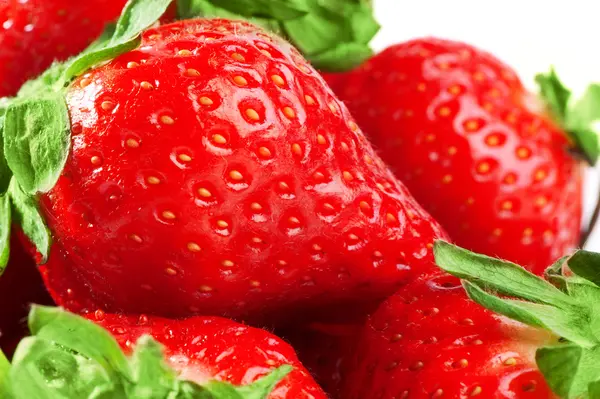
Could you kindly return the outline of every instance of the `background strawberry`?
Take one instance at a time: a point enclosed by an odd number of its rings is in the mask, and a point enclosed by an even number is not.
[[[250,328],[225,319],[211,318],[196,318],[185,320],[152,319],[145,316],[127,317],[96,313],[96,321],[106,325],[118,339],[118,343],[106,330],[91,322],[57,308],[33,307],[28,321],[33,335],[21,341],[11,365],[0,353],[1,397],[14,399],[107,397],[128,399],[155,398],[257,399],[312,398],[325,398],[324,394],[298,361],[291,347],[265,331]],[[152,338],[165,343],[164,347]]]
[[[390,47],[344,77],[334,77],[338,95],[345,101],[384,159],[407,185],[418,201],[440,221],[456,242],[475,251],[512,260],[540,273],[545,266],[575,247],[579,241],[581,210],[582,163],[569,152],[575,148],[567,134],[546,115],[543,105],[527,92],[512,69],[489,54],[463,43],[427,38],[411,41]],[[570,123],[568,115],[564,115],[568,93],[558,91],[546,94],[557,95],[560,111],[554,115]],[[574,131],[582,127],[567,123],[565,127]]]
[[[13,96],[25,81],[40,74],[56,60],[63,60],[80,52],[99,36],[107,23],[116,20],[127,0],[51,0],[0,0],[0,19],[3,23],[3,28],[0,32],[0,96]]]
[[[46,282],[60,304],[84,303],[88,310],[140,312],[164,315],[217,314],[276,322],[280,317],[296,317],[306,309],[319,308],[324,313],[337,311],[341,304],[375,302],[432,266],[432,241],[443,234],[437,224],[424,212],[378,158],[346,110],[307,62],[290,45],[246,23],[221,20],[192,20],[145,31],[140,45],[128,37],[132,50],[76,79],[65,94],[52,90],[52,100],[32,99],[30,105],[13,104],[8,108],[5,122],[6,155],[13,177],[9,193],[13,202],[23,204],[31,200],[23,193],[48,192],[41,195],[41,211],[53,235],[51,258],[45,269]],[[53,165],[32,153],[22,126],[33,120],[60,149]],[[29,233],[43,256],[49,245],[41,217],[28,207],[36,224]],[[88,59],[86,54],[65,68],[64,76]],[[135,18],[121,18],[116,32],[127,32],[119,27]],[[40,107],[53,108],[41,116]],[[130,8],[125,13],[133,13],[140,8]],[[27,96],[34,81],[21,96]],[[66,262],[52,260],[65,256]]]

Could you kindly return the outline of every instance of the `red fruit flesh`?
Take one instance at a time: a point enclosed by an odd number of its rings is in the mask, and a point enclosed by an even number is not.
[[[442,274],[436,274],[414,282],[389,299],[370,317],[357,348],[357,352],[349,367],[350,371],[346,379],[342,397],[347,399],[438,398],[555,398],[535,364],[535,352],[538,347],[554,340],[548,333],[531,328],[492,313],[468,299],[458,279]]]
[[[140,47],[81,77],[69,89],[68,102],[72,124],[72,151],[62,176],[52,191],[41,198],[41,206],[55,240],[45,271],[46,282],[58,303],[76,311],[103,309],[109,311],[168,315],[214,314],[277,322],[279,317],[295,318],[301,310],[332,307],[338,312],[342,303],[375,301],[395,292],[396,288],[433,267],[432,242],[445,234],[384,166],[346,110],[316,72],[288,44],[245,23],[220,20],[196,20],[167,25],[146,32]]]
[[[433,39],[421,39],[393,46],[373,58],[356,71],[335,78],[334,84],[338,95],[344,100],[383,158],[406,184],[415,197],[446,229],[456,243],[477,252],[510,260],[540,274],[547,265],[578,246],[582,201],[582,164],[569,154],[570,143],[565,133],[547,118],[512,70],[491,55],[462,43]]]
[[[310,376],[297,358],[293,348],[279,338],[263,330],[245,326],[226,319],[211,317],[198,317],[182,320],[172,320],[143,316],[121,316],[98,311],[88,317],[112,333],[120,345],[126,352],[130,351],[137,340],[144,335],[150,335],[165,346],[166,358],[182,379],[189,380],[202,384],[214,379],[231,383],[235,385],[248,385],[280,366],[290,365],[294,368],[274,389],[268,397],[270,399],[295,399],[300,398],[325,399],[326,395]]]
[[[10,262],[0,278],[0,348],[7,356],[11,356],[21,338],[27,334],[27,315],[31,303],[46,305],[53,303],[44,287],[44,286],[34,261],[24,250],[15,234],[11,242]]]
[[[63,60],[80,52],[101,34],[106,24],[117,18],[127,0],[0,0],[0,19],[3,27],[0,31],[0,96],[13,96],[25,81],[40,74],[56,60]]]

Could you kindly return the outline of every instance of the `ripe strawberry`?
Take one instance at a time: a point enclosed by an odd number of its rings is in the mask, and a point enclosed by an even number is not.
[[[296,356],[293,348],[279,338],[263,330],[239,324],[227,319],[212,317],[194,317],[182,320],[173,320],[143,316],[127,316],[108,314],[98,311],[87,317],[111,332],[119,344],[126,352],[131,351],[133,344],[145,335],[150,335],[165,346],[165,354],[171,365],[181,377],[200,383],[214,379],[228,382],[235,385],[248,385],[277,368],[286,365],[294,366],[294,370],[274,388],[269,398],[273,399],[296,398],[325,398],[325,394],[309,375]]]
[[[280,317],[294,317],[306,309],[338,311],[342,303],[378,301],[401,285],[433,267],[432,241],[443,234],[437,223],[428,216],[381,162],[348,113],[319,76],[290,45],[246,23],[223,20],[189,20],[145,31],[140,46],[77,78],[66,91],[69,125],[56,121],[60,128],[47,134],[62,143],[70,129],[72,145],[64,163],[57,162],[56,186],[48,178],[36,184],[36,179],[55,171],[29,174],[19,168],[30,160],[28,138],[18,129],[38,114],[22,120],[20,103],[8,109],[4,132],[14,146],[6,149],[14,179],[27,192],[50,191],[41,195],[41,211],[53,235],[52,252],[43,274],[58,303],[78,311],[86,310],[72,304],[81,303],[89,310],[137,312],[164,315],[216,314],[277,322]],[[55,102],[44,106],[61,108],[65,99],[60,92]],[[39,130],[50,124],[41,117]],[[37,112],[38,103],[32,103],[31,112]]]
[[[489,54],[463,43],[428,38],[415,40],[390,47],[347,75],[333,77],[332,83],[386,162],[405,183],[416,198],[443,225],[458,244],[479,252],[515,261],[538,273],[548,264],[577,246],[580,232],[582,176],[582,163],[570,154],[573,144],[563,129],[553,122],[525,89],[513,70]],[[568,115],[555,115],[565,117],[569,129],[587,128]],[[559,107],[563,112],[566,105],[565,92],[560,92]]]
[[[88,0],[84,1],[72,0],[0,0],[0,19],[3,23],[3,28],[0,32],[0,96],[13,96],[25,81],[40,74],[56,60],[63,60],[80,52],[101,34],[106,24],[116,19],[127,0]]]
[[[3,379],[0,396],[21,399],[48,397],[75,398],[99,397],[140,399],[145,398],[267,399],[326,398],[325,394],[299,362],[292,348],[277,337],[262,330],[249,327],[221,318],[199,317],[182,320],[172,320],[142,316],[121,316],[96,312],[92,319],[112,333],[114,338],[104,329],[80,317],[57,308],[33,307],[29,321],[33,336],[21,341],[11,365],[0,363]]]
[[[0,349],[7,355],[12,354],[17,343],[26,333],[26,317],[31,303],[44,304],[51,304],[52,302],[44,287],[34,261],[27,255],[15,235],[12,240],[11,249],[11,260],[6,271],[0,279],[0,331]]]
[[[599,341],[593,331],[600,287],[597,279],[600,255],[581,251],[569,258],[568,265],[577,275],[569,277],[562,273],[564,258],[548,270],[549,278],[557,287],[511,263],[475,254],[439,241],[435,249],[437,263],[450,273],[467,280],[463,283],[469,298],[457,278],[443,273],[434,273],[414,282],[389,299],[370,318],[359,343],[344,386],[343,398],[465,398],[473,396],[487,398],[580,398],[600,375],[597,370]],[[480,304],[503,315],[496,315]]]

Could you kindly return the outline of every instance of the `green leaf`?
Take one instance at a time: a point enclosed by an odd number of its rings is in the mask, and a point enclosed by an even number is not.
[[[165,12],[172,0],[129,0],[124,9],[115,27],[114,32],[110,40],[104,39],[105,45],[94,45],[89,48],[80,55],[69,62],[62,78],[67,83],[75,77],[80,75],[88,69],[99,63],[113,58],[138,46],[140,34],[156,22]]]
[[[381,28],[374,16],[372,7],[368,4],[364,3],[359,3],[351,14],[351,25],[354,37],[357,42],[368,45]]]
[[[10,236],[12,219],[11,218],[11,205],[9,195],[0,196],[0,273],[1,275],[7,266],[10,254]]]
[[[42,262],[46,261],[49,253],[51,241],[50,234],[39,211],[37,201],[35,198],[24,193],[15,179],[12,179],[8,193],[10,197],[12,206],[12,219],[16,224],[20,226],[23,232],[35,246],[38,251],[42,256]]]
[[[348,21],[339,15],[329,10],[322,8],[314,8],[311,12],[303,17],[288,21],[282,22],[286,35],[292,40],[296,47],[309,58],[313,55],[322,53],[332,48],[338,47],[339,43],[350,42],[353,40],[352,33],[349,27]]]
[[[11,365],[4,353],[0,349],[0,398],[8,398],[13,396],[10,393],[10,388],[9,377]]]
[[[137,342],[135,346],[135,350],[130,360],[134,383],[128,390],[128,396],[134,398],[166,398],[168,394],[177,388],[176,376],[172,369],[168,367],[165,361],[162,346],[149,336],[142,336]]]
[[[588,328],[589,314],[580,307],[573,307],[566,309],[562,309],[551,306],[503,298],[499,298],[486,292],[480,287],[475,284],[468,282],[462,282],[469,297],[475,302],[490,310],[531,326],[545,329],[551,331],[560,336],[578,343],[583,346],[587,347],[591,347],[598,344],[598,340],[594,334]]]
[[[133,38],[133,40],[117,45],[110,45],[109,47],[97,49],[88,53],[84,53],[75,59],[69,64],[64,73],[63,79],[67,82],[80,75],[92,67],[104,61],[112,59],[126,52],[135,48],[139,45],[139,40]]]
[[[589,384],[588,389],[588,393],[589,399],[600,399],[600,379]]]
[[[259,17],[272,18],[280,20],[289,20],[297,18],[307,14],[309,7],[306,0],[212,0],[213,4],[234,13],[250,17],[255,16]]]
[[[572,92],[566,88],[562,83],[555,72],[554,68],[551,68],[548,74],[538,74],[535,79],[539,86],[542,97],[552,112],[554,117],[563,122],[566,118],[568,102]]]
[[[560,345],[544,347],[539,349],[536,354],[536,360],[537,364],[549,385],[554,391],[562,397],[570,399],[580,398],[587,393],[591,381],[597,381],[600,377],[600,362],[597,361],[600,357],[600,345],[589,349],[582,348],[570,343]]]
[[[475,283],[480,286],[493,289],[503,294],[541,303],[554,305],[560,307],[577,305],[574,300],[549,283],[530,273],[521,267],[513,263],[478,254],[439,240],[435,243],[434,252],[437,265],[449,273],[458,277]]]
[[[540,370],[543,374],[552,391],[564,398],[568,398],[578,370],[582,355],[583,349],[577,345],[573,344],[562,345],[546,347],[538,349],[536,353],[536,362]]]
[[[584,250],[578,250],[567,261],[570,269],[577,275],[594,283],[595,285],[600,287],[600,254]]]
[[[567,290],[566,284],[566,280],[562,273],[563,269],[563,266],[569,257],[570,256],[563,256],[556,261],[549,267],[545,270],[544,275],[547,280],[561,290],[561,291],[566,292]]]
[[[284,365],[274,370],[269,374],[256,381],[252,384],[248,386],[237,387],[238,391],[244,399],[266,399],[278,383],[284,379],[293,369],[290,365]]]
[[[210,0],[178,0],[178,17],[181,19],[188,19],[202,17],[221,18],[237,20],[238,19],[245,20],[261,27],[269,31],[280,35],[282,32],[280,24],[278,20],[265,18],[251,17],[246,16],[229,11],[210,2]]]
[[[113,389],[111,381],[107,375],[97,362],[73,352],[55,343],[36,337],[29,337],[21,341],[15,354],[10,372],[10,385],[15,399],[60,399],[93,398],[100,392]],[[120,396],[111,396],[115,399]]]
[[[66,312],[59,308],[33,306],[29,316],[29,323],[32,334],[39,338],[57,343],[96,361],[109,373],[117,373],[129,377],[130,373],[126,358],[114,338],[105,330],[92,322],[71,313]]]
[[[312,63],[318,70],[326,70],[330,72],[341,72],[353,69],[360,65],[366,59],[370,57],[373,53],[369,46],[359,43],[343,43],[335,48],[313,56],[311,58]]]
[[[587,89],[583,96],[574,103],[570,108],[566,116],[565,126],[567,130],[571,135],[592,165],[596,163],[600,150],[598,136],[600,132],[600,84],[591,84]]]
[[[55,93],[39,98],[15,102],[9,106],[5,116],[4,127],[4,145],[6,160],[16,179],[25,192],[32,194],[49,191],[55,184],[61,174],[67,159],[70,147],[70,126],[67,106],[63,94]]]
[[[0,196],[4,195],[8,189],[9,184],[12,177],[12,172],[9,167],[5,157],[4,148],[4,120],[6,109],[0,105]]]

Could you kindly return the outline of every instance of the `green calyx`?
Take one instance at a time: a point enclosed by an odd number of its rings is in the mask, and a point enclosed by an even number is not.
[[[552,114],[565,130],[576,146],[580,155],[591,165],[595,165],[600,154],[600,143],[598,135],[600,134],[600,84],[593,84],[589,86],[583,95],[577,99],[573,97],[571,91],[564,86],[552,68],[548,74],[539,74],[536,78],[542,96]]]
[[[58,180],[67,161],[71,144],[69,115],[65,98],[66,88],[75,78],[96,65],[113,58],[138,46],[141,33],[156,22],[164,13],[173,0],[129,0],[116,24],[108,28],[104,35],[79,55],[62,63],[56,63],[39,77],[26,83],[15,97],[0,99],[0,274],[8,264],[11,223],[17,224],[36,247],[43,260],[47,258],[50,246],[50,236],[38,207],[37,195],[51,190]]]
[[[562,258],[547,270],[545,280],[532,274],[515,264],[474,253],[439,240],[434,247],[436,263],[445,271],[462,279],[464,287],[470,299],[495,312],[534,327],[549,330],[561,338],[558,344],[539,348],[536,354],[536,362],[551,389],[562,398],[569,399],[581,398],[600,399],[600,286],[600,254],[579,250],[569,258]],[[565,262],[572,273],[565,272]]]
[[[165,363],[162,346],[149,336],[143,336],[137,341],[132,356],[126,356],[110,333],[92,322],[58,308],[34,307],[30,312],[29,323],[32,336],[23,339],[17,348],[11,364],[0,351],[0,398],[9,399],[166,399],[264,399],[283,378],[292,370],[292,366],[283,366],[273,371],[268,375],[247,386],[237,386],[215,380],[202,385],[178,379],[176,372]]]
[[[290,40],[318,70],[329,72],[338,72],[350,70],[359,65],[373,54],[368,44],[380,28],[374,17],[370,2],[363,0],[178,0],[178,18],[217,17],[233,19],[243,19],[261,26]]]

